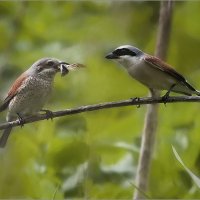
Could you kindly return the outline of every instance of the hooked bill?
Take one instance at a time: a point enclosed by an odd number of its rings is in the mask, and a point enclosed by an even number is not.
[[[65,76],[69,71],[67,68],[68,65],[66,64],[61,64],[60,68],[61,76]]]

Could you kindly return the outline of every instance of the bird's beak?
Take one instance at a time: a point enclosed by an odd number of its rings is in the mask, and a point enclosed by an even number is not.
[[[118,59],[119,57],[111,52],[111,53],[108,54],[104,57],[107,59]]]
[[[70,64],[65,62],[60,62],[58,68],[59,71],[60,69],[61,76],[64,76],[69,72],[68,67]]]

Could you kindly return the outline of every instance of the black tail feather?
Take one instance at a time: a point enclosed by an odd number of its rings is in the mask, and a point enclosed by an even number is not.
[[[200,96],[200,91],[196,90],[195,93],[197,96]]]
[[[12,129],[12,127],[8,127],[8,128],[4,130],[3,134],[0,139],[0,148],[4,148],[7,142],[7,141]]]

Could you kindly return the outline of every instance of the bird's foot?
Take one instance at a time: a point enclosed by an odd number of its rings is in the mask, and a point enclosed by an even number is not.
[[[129,98],[133,101],[137,102],[141,99],[139,97],[138,97]],[[140,108],[140,104],[139,104],[135,106],[138,108]]]
[[[19,122],[19,124],[21,127],[21,129],[24,125],[25,121],[24,120],[18,112],[17,114]]]
[[[167,101],[169,98],[170,93],[172,90],[176,85],[177,84],[173,84],[170,88],[166,93],[163,97],[162,95],[162,99],[164,102],[165,107],[167,102]]]
[[[162,99],[165,106],[166,106],[167,102],[167,101],[169,98],[170,91],[169,91],[164,95],[163,94]]]
[[[53,120],[53,112],[49,110],[43,109],[39,111],[45,112],[47,119],[48,121],[49,119]]]

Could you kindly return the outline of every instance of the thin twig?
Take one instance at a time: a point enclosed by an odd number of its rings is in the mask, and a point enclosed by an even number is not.
[[[161,97],[157,98],[143,97],[145,98],[135,98],[113,102],[106,102],[97,104],[81,106],[76,108],[71,108],[63,110],[52,112],[52,118],[62,117],[63,116],[76,114],[86,112],[104,109],[119,107],[135,105],[138,106],[147,104],[164,103],[169,103],[188,102],[200,102],[200,97],[196,96],[173,96],[175,97],[170,97],[166,100],[163,100]],[[28,117],[23,119],[24,124],[32,123],[33,122],[44,120],[49,118],[50,117],[45,114],[39,114],[36,116]],[[21,125],[18,119],[14,121],[9,122],[1,124],[0,125],[0,130],[7,129],[5,128],[12,127],[21,126]]]
[[[56,195],[60,187],[60,184],[57,184],[57,186],[55,190],[53,195],[52,200],[55,200]]]

